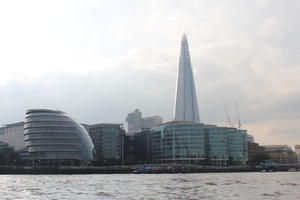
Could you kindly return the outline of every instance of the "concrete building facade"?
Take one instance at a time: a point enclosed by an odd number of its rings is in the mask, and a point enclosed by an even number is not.
[[[134,133],[142,131],[144,129],[149,129],[158,125],[159,124],[161,124],[163,120],[162,117],[158,116],[158,115],[146,117],[144,119],[142,116],[142,112],[139,111],[139,109],[135,109],[135,111],[131,113],[128,114],[126,118],[126,122],[128,123],[128,128],[127,135],[134,135]]]
[[[250,164],[255,164],[255,161],[258,155],[263,154],[267,153],[265,152],[265,148],[264,147],[259,145],[260,144],[253,142],[249,142],[248,140],[248,160]]]
[[[284,164],[292,163],[296,163],[297,161],[297,156],[290,146],[286,145],[264,145],[265,150],[270,156],[273,163]]]

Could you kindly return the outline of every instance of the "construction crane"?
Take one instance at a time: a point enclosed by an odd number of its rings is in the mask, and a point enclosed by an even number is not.
[[[234,125],[230,119],[228,111],[226,107],[224,107],[225,112],[227,116],[228,123],[230,127],[234,127]]]
[[[236,100],[235,102],[236,110],[238,122],[237,127],[239,130],[241,127],[241,122],[239,114],[238,105]]]

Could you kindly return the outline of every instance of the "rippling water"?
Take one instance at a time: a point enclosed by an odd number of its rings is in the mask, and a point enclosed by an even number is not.
[[[300,199],[300,172],[277,172],[273,173],[229,173],[173,174],[133,174],[95,175],[0,175],[0,199],[55,199],[59,200],[68,199],[110,199],[149,199],[209,199],[216,200],[233,199],[248,199],[255,200],[268,199],[272,200],[277,199]]]

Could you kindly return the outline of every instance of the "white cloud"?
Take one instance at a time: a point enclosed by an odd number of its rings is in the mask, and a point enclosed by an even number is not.
[[[127,113],[138,107],[146,114],[159,114],[169,121],[172,117],[181,32],[188,32],[191,55],[197,87],[201,118],[205,123],[225,123],[226,119],[223,107],[228,106],[232,114],[234,101],[238,99],[242,118],[252,132],[265,132],[266,137],[262,142],[282,127],[289,131],[298,129],[293,124],[297,109],[291,110],[288,106],[278,110],[275,105],[280,105],[298,98],[295,94],[300,93],[299,82],[300,71],[299,40],[300,27],[298,21],[300,4],[296,1],[268,1],[264,0],[248,1],[173,1],[118,1],[0,1],[0,66],[1,70],[0,89],[0,108],[4,114],[0,115],[0,121],[4,123],[22,119],[24,110],[30,107],[57,107],[70,113],[83,121],[122,121]],[[290,142],[293,135],[289,134],[288,138],[282,137],[282,141]],[[273,114],[285,116],[285,120],[278,120]],[[279,132],[276,137],[281,138]],[[276,139],[273,143],[281,141]]]

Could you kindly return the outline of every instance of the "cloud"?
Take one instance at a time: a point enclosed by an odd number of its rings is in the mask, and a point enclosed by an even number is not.
[[[60,1],[44,2],[38,1],[0,2],[0,64],[1,68],[0,83],[0,123],[8,123],[22,120],[26,109],[39,107],[56,108],[65,111],[82,122],[124,122],[125,115],[139,107],[145,115],[160,114],[167,121],[172,119],[178,63],[180,39],[182,33],[187,31],[202,122],[226,125],[225,105],[228,109],[232,119],[236,121],[234,101],[238,101],[243,127],[249,129],[262,143],[293,142],[292,138],[299,141],[295,134],[299,128],[295,125],[299,115],[300,74],[299,41],[300,26],[298,22],[300,3],[293,0],[225,1],[161,1]],[[290,133],[283,136],[279,133]]]

